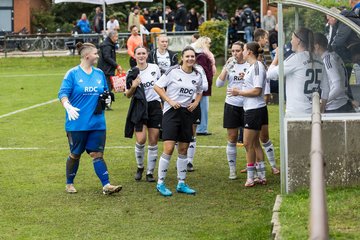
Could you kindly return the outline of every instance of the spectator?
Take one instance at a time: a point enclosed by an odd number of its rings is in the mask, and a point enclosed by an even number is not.
[[[140,10],[139,6],[134,6],[133,11],[133,12],[129,14],[128,21],[128,30],[131,31],[130,28],[130,27],[134,25],[139,29],[140,29]]]
[[[104,25],[103,27],[104,22],[103,17],[103,13],[100,7],[98,7],[94,10],[96,11],[93,21],[93,28],[94,32],[99,33],[101,33],[103,31]]]
[[[254,29],[256,26],[256,20],[254,15],[251,9],[248,5],[244,5],[244,10],[241,16],[241,20],[242,26],[245,32],[245,38],[247,42],[249,42],[253,41],[253,35]]]
[[[83,13],[80,20],[77,22],[77,26],[80,28],[81,32],[81,33],[86,34],[91,32],[91,30],[89,22],[85,13]]]
[[[170,6],[166,6],[165,12],[166,14],[166,20],[167,20],[169,24],[174,24],[175,19],[175,15]]]
[[[200,102],[201,114],[201,122],[198,126],[196,131],[197,135],[201,135],[206,136],[212,134],[208,130],[208,120],[209,100],[209,96],[211,96],[212,79],[216,72],[215,60],[213,55],[210,50],[211,39],[207,37],[200,37],[193,45],[195,49],[196,53],[196,60],[199,65],[204,69],[208,83],[208,91],[203,92],[203,96]]]
[[[146,8],[144,8],[143,11],[143,16],[147,23],[150,23],[151,21],[150,13],[148,9]]]
[[[119,23],[117,19],[116,20],[114,15],[112,15],[111,14],[110,19],[107,23],[107,31],[118,31],[120,28]]]
[[[263,18],[262,22],[264,30],[269,31],[275,28],[276,23],[276,19],[274,15],[272,15],[272,11],[269,9],[267,12],[267,13]]]
[[[259,13],[255,10],[253,10],[253,13],[255,17],[256,27],[257,28],[261,28],[261,17]]]
[[[141,45],[143,45],[143,41],[141,37],[138,33],[138,28],[135,26],[137,25],[132,25],[131,27],[130,25],[130,30],[131,34],[127,42],[127,46],[129,57],[130,55],[129,64],[132,69],[135,65],[136,67],[136,61],[134,58],[134,52],[135,48]]]
[[[109,31],[108,34],[107,38],[100,44],[100,50],[98,66],[104,73],[106,77],[108,87],[110,91],[111,99],[110,103],[107,107],[108,110],[111,110],[111,102],[113,101],[115,100],[115,96],[113,92],[111,92],[112,87],[110,79],[110,76],[114,76],[115,74],[115,70],[122,71],[122,69],[120,65],[116,63],[116,46],[115,48],[118,38],[118,32],[113,30],[114,31]]]
[[[197,33],[194,33],[191,38],[191,42],[193,43],[197,41],[200,37],[201,36]]]
[[[198,20],[197,13],[195,9],[196,8],[191,8],[189,14],[188,12],[187,21],[187,30],[189,31],[193,31],[197,30],[199,25]]]
[[[273,29],[269,31],[269,49],[272,60],[275,56],[275,50],[278,46],[278,24],[276,24],[274,29]]]
[[[328,38],[328,46],[331,50],[331,45],[333,41],[337,31],[339,23],[338,23],[337,19],[329,15],[327,15],[326,18],[327,18],[327,22]],[[339,14],[342,12],[333,6],[330,10],[331,10],[336,13]]]
[[[156,7],[152,7],[154,8],[151,8],[151,13],[150,15],[152,24],[153,23],[159,23],[159,17],[158,12]]]
[[[187,20],[187,11],[183,3],[179,1],[178,3],[177,1],[177,8],[178,8],[176,12],[174,20],[175,22],[175,31],[185,31],[185,28]]]
[[[159,66],[162,75],[163,74],[170,68],[170,67],[175,65],[178,64],[177,53],[172,51],[168,50],[168,37],[165,35],[160,35],[157,39],[157,44],[158,48],[152,50],[149,55],[148,60],[149,63],[153,63]]]

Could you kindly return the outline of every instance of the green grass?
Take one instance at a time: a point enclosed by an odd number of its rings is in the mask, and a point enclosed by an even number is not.
[[[247,174],[238,175],[240,179],[233,181],[228,180],[228,167],[224,148],[207,149],[198,147],[194,162],[196,171],[188,174],[187,182],[199,192],[196,196],[188,196],[174,193],[170,198],[161,197],[155,190],[155,185],[144,181],[136,182],[132,179],[136,169],[133,149],[110,148],[118,146],[134,146],[135,139],[124,139],[124,126],[129,100],[117,93],[117,99],[113,106],[114,111],[106,112],[107,126],[107,147],[105,157],[113,184],[123,184],[123,191],[113,196],[102,196],[101,186],[93,170],[91,158],[84,153],[75,183],[79,194],[69,195],[64,192],[65,172],[65,159],[69,152],[64,129],[64,108],[57,102],[0,119],[0,147],[39,147],[39,150],[0,150],[0,239],[268,239],[270,235],[270,222],[275,196],[279,193],[280,177],[271,175],[268,167],[268,185],[247,189],[243,185]],[[0,83],[2,87],[0,115],[57,98],[58,90],[65,72],[78,63],[78,57],[48,57],[46,58],[14,58],[0,59]],[[198,137],[198,145],[202,146],[209,145],[226,146],[226,131],[222,127],[222,119],[225,90],[214,87],[214,92],[210,100],[210,111],[209,126],[213,135],[208,137]],[[278,106],[270,106],[271,137],[275,146],[279,146]],[[175,156],[172,156],[166,184],[174,191],[176,182]],[[243,149],[238,149],[238,164],[239,168],[245,165],[245,157]],[[127,66],[128,59],[122,55],[118,57],[123,66]],[[159,154],[162,150],[162,143],[159,143]]]
[[[359,222],[360,212],[359,208],[360,194],[360,190],[357,186],[352,188],[327,188],[327,203],[329,226],[329,231],[330,239],[360,239],[360,227]],[[286,237],[283,239],[307,239],[309,235],[309,208],[310,204],[309,193],[308,191],[304,191],[297,193],[288,195],[283,197],[283,201],[281,207],[280,221],[281,223],[281,235]]]

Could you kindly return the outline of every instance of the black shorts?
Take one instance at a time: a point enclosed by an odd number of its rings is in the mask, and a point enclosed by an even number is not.
[[[199,125],[201,122],[201,111],[200,104],[193,110],[192,114],[193,118],[193,124],[195,124]]]
[[[229,103],[225,103],[224,107],[223,126],[225,128],[235,128],[244,127],[244,112],[243,107],[240,107],[228,104]]]
[[[244,116],[244,128],[249,129],[256,130],[260,131],[263,124],[264,125],[268,125],[268,113],[266,105],[265,107],[264,107],[257,109],[253,109],[245,111]]]
[[[135,127],[135,131],[137,132],[141,132],[143,128],[143,125],[146,125],[148,129],[149,128],[156,128],[160,129],[161,128],[162,120],[162,113],[161,104],[160,102],[155,100],[155,101],[148,102],[148,120],[137,123]]]
[[[177,109],[172,108],[165,112],[163,116],[162,123],[162,138],[164,141],[169,140],[181,142],[190,143],[192,139],[192,130],[193,118],[192,113],[185,108],[181,108]]]

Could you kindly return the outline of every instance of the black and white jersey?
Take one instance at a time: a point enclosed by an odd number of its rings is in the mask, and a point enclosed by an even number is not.
[[[326,51],[321,57],[323,61],[324,65],[325,72],[324,77],[324,82],[328,81],[329,88],[329,92],[326,106],[326,110],[334,110],[339,108],[347,103],[349,99],[346,93],[347,87],[346,85],[347,81],[347,73],[345,65],[343,61],[338,54],[334,52],[330,52]]]
[[[191,103],[194,98],[194,94],[199,94],[203,92],[202,88],[202,78],[201,74],[197,71],[192,71],[194,72],[188,73],[184,72],[179,65],[171,67],[165,74],[163,74],[160,78],[155,84],[161,88],[166,88],[166,93],[169,98],[174,101],[179,103],[183,107],[188,107]],[[163,113],[164,113],[173,107],[167,102],[164,103]]]
[[[308,51],[304,51],[302,52],[294,53],[289,56],[284,62],[284,72],[286,84],[286,114],[291,115],[295,115],[307,113],[311,113],[312,109],[312,93],[320,88],[320,85],[323,78],[324,71],[322,61],[315,58],[315,56],[313,60],[310,60],[310,56]],[[266,76],[270,79],[278,79],[278,74],[279,66],[270,66]]]
[[[249,63],[246,62],[242,64],[236,63],[233,68],[231,68],[227,74],[228,85],[227,86],[228,89],[233,88],[237,88],[241,90],[243,89],[244,82],[244,78],[240,77],[241,72],[245,74],[250,67]],[[239,95],[237,96],[227,95],[225,101],[228,104],[239,107],[243,107],[244,97]]]
[[[256,109],[261,108],[266,106],[266,104],[264,98],[264,93],[266,82],[266,71],[265,67],[260,61],[256,61],[255,63],[250,66],[246,73],[244,77],[244,83],[243,90],[248,90],[256,88],[261,88],[262,90],[261,94],[259,96],[253,97],[244,97],[244,107],[243,107],[245,111],[252,109]]]
[[[148,65],[146,69],[140,71],[139,76],[144,87],[146,98],[148,102],[156,100],[157,101],[161,101],[160,97],[154,90],[154,86],[155,82],[159,79],[161,75],[159,67],[155,64],[148,63]]]
[[[202,80],[202,89],[204,92],[208,90],[208,82],[204,68],[200,65],[199,64],[195,64],[194,66],[197,71],[201,74]]]
[[[157,55],[157,62],[159,67],[162,71],[163,72],[167,71],[170,67],[171,65],[171,61],[170,56],[168,51],[167,51],[163,54],[161,54],[157,49],[156,57]]]

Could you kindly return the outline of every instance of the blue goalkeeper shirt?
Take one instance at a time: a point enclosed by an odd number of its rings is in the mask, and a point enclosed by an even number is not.
[[[65,131],[78,131],[101,130],[106,130],[106,125],[104,113],[95,115],[94,112],[98,103],[99,95],[108,89],[106,79],[104,74],[99,68],[92,67],[92,72],[88,75],[80,66],[76,66],[68,71],[65,76],[59,91],[58,96],[60,100],[64,97],[68,98],[71,105],[80,109],[79,114],[79,118],[75,120],[69,121],[67,112],[66,114]]]

